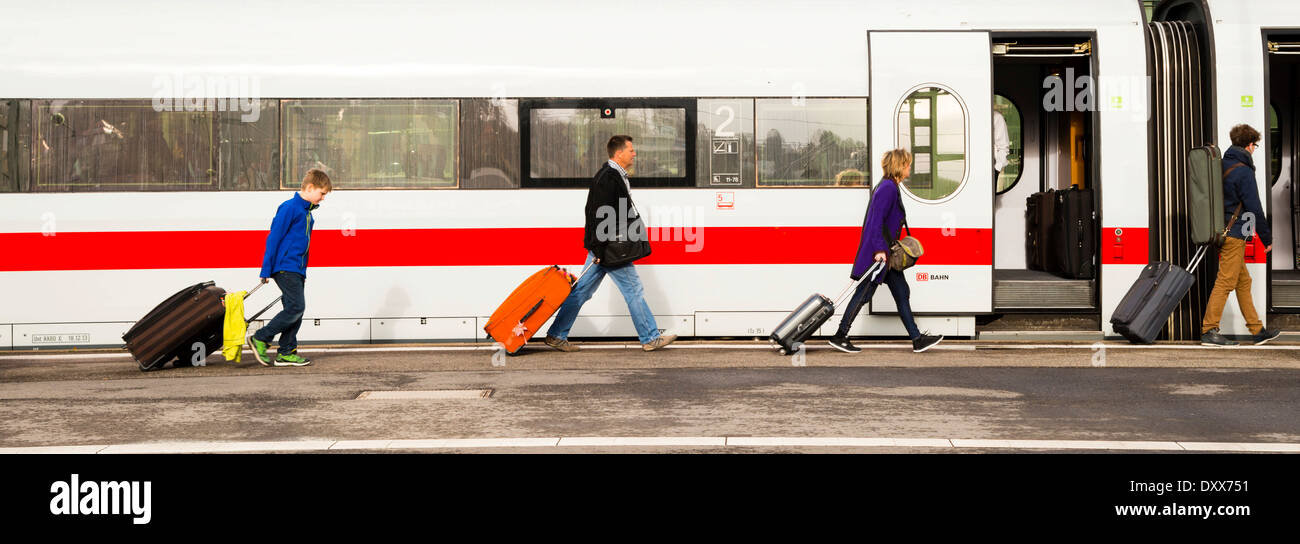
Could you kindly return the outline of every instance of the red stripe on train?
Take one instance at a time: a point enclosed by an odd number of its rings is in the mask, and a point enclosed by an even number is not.
[[[540,265],[582,260],[582,228],[477,228],[473,229],[368,229],[346,233],[340,230],[317,230],[313,236],[309,267],[470,266]],[[63,232],[48,236],[38,233],[0,233],[0,271],[127,270],[260,267],[267,231],[168,231],[160,232]],[[735,264],[851,264],[858,248],[860,227],[799,227],[702,227],[693,232],[666,228],[652,234],[653,254],[639,263],[680,265]],[[956,229],[918,228],[911,231],[925,245],[924,265],[992,265],[992,229]]]

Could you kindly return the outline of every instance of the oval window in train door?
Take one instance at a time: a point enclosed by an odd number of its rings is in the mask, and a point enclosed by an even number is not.
[[[913,153],[912,175],[902,184],[902,199],[911,233],[923,243],[925,253],[915,266],[903,272],[911,291],[910,303],[914,314],[943,315],[988,313],[992,311],[993,271],[993,186],[991,41],[988,32],[872,31],[868,33],[872,169],[878,170],[881,156],[892,148],[905,147]],[[870,312],[889,314],[898,312],[893,298],[882,285],[873,298]]]

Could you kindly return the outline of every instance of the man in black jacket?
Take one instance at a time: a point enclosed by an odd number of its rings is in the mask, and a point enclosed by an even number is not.
[[[1244,262],[1244,251],[1248,240],[1255,234],[1259,235],[1267,253],[1272,250],[1271,228],[1260,203],[1256,182],[1256,173],[1252,155],[1261,137],[1260,133],[1250,125],[1242,124],[1231,128],[1230,137],[1233,145],[1225,152],[1222,164],[1225,174],[1223,181],[1225,219],[1229,219],[1240,203],[1244,211],[1233,225],[1220,251],[1218,275],[1205,311],[1202,327],[1202,345],[1229,346],[1238,344],[1219,333],[1220,320],[1229,293],[1235,290],[1241,312],[1252,335],[1252,343],[1258,345],[1276,339],[1281,331],[1265,329],[1260,320],[1251,295],[1252,280]]]
[[[676,339],[676,334],[661,335],[651,311],[644,299],[643,288],[633,264],[629,262],[618,266],[608,267],[601,264],[598,255],[604,255],[605,247],[615,232],[626,232],[630,221],[638,215],[630,197],[630,183],[627,177],[627,170],[633,163],[636,153],[630,136],[616,135],[607,142],[607,151],[610,159],[597,173],[589,190],[585,211],[584,247],[589,251],[584,268],[590,268],[574,286],[569,296],[559,309],[544,341],[547,345],[564,352],[580,351],[578,347],[568,342],[567,338],[581,307],[594,293],[607,274],[612,277],[625,298],[640,341],[645,351],[653,351],[665,347]],[[621,223],[611,227],[611,223]]]

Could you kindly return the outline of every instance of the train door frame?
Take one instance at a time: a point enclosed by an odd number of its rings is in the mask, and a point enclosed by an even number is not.
[[[1083,30],[1063,30],[1059,29],[996,31],[990,32],[990,40],[1013,38],[1052,38],[1071,39],[1086,38],[1092,46],[1087,65],[1093,84],[1090,88],[1093,95],[1092,106],[1089,116],[1091,132],[1089,139],[1088,178],[1088,188],[1093,189],[1093,202],[1096,215],[1094,236],[1096,241],[1094,256],[1096,263],[1092,302],[1094,306],[1091,310],[1058,310],[1036,311],[1030,313],[1075,313],[1084,315],[1103,314],[1103,287],[1101,234],[1104,216],[1102,204],[1103,183],[1101,179],[1102,163],[1100,136],[1102,132],[1100,94],[1098,84],[1101,76],[1098,32],[1096,28]],[[1039,191],[1045,190],[1047,168],[1045,148],[1046,140],[1040,136],[1038,140],[1040,151],[1038,155],[1039,181]],[[996,266],[998,226],[995,210],[992,227],[994,262]],[[990,50],[990,65],[994,96],[997,96],[995,61]],[[1039,114],[1039,132],[1046,130],[1044,116]],[[994,193],[994,210],[997,205],[996,181],[993,185]],[[1042,96],[1040,91],[1038,104],[1033,106],[1042,112],[1041,102]],[[1104,330],[1104,324],[1097,329]]]
[[[1263,72],[1263,85],[1264,93],[1262,106],[1266,108],[1272,104],[1272,55],[1268,46],[1271,35],[1300,35],[1300,27],[1261,27],[1260,31]],[[1274,304],[1273,273],[1273,252],[1268,252],[1265,261],[1266,303],[1265,307],[1266,313],[1300,313],[1299,311],[1289,308],[1277,308]],[[1273,208],[1271,185],[1272,178],[1268,169],[1271,162],[1271,142],[1267,142],[1268,130],[1266,112],[1265,117],[1266,123],[1261,132],[1265,145],[1260,146],[1264,149],[1265,186],[1263,207],[1268,214]],[[1291,179],[1292,189],[1292,220],[1294,221],[1295,194],[1297,179],[1293,175]],[[1293,158],[1291,167],[1294,172],[1297,168],[1295,160],[1297,141],[1292,137],[1292,152]],[[1300,135],[1300,131],[1291,128],[1292,135]],[[1292,256],[1300,265],[1300,254]],[[1295,119],[1295,108],[1293,104],[1291,119]],[[1296,240],[1292,240],[1292,244],[1296,245]],[[1287,153],[1285,147],[1282,153]]]

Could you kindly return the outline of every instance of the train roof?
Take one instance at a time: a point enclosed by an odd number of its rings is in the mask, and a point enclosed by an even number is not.
[[[1084,9],[1062,9],[1063,1],[1021,0],[899,2],[895,1],[733,2],[668,1],[636,4],[584,1],[537,2],[512,0],[488,3],[456,2],[287,0],[278,2],[192,3],[74,1],[24,4],[17,23],[0,35],[0,96],[22,98],[146,98],[154,95],[159,79],[177,75],[255,79],[259,95],[269,97],[710,96],[866,96],[867,30],[1093,31],[1104,28],[1139,33],[1144,18],[1138,0],[1090,1]]]

